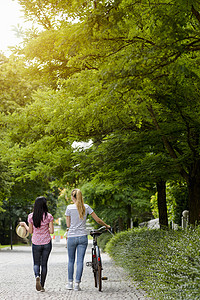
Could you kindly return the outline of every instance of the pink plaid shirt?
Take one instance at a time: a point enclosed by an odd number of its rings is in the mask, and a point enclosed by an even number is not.
[[[44,215],[42,223],[41,221],[41,226],[38,228],[37,228],[33,225],[32,243],[36,245],[41,245],[48,244],[51,240],[51,238],[49,230],[49,223],[53,221],[53,216],[49,213],[47,213],[47,216],[44,220],[45,214]],[[28,216],[28,223],[34,224],[33,223],[33,213],[30,213]]]

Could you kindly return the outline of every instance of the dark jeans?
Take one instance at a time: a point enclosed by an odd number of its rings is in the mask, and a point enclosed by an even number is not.
[[[47,265],[49,256],[52,249],[52,244],[51,240],[48,244],[42,245],[38,245],[32,244],[32,251],[33,257],[34,269],[35,277],[40,276],[40,268],[41,270],[41,286],[44,287],[44,285],[47,273]]]

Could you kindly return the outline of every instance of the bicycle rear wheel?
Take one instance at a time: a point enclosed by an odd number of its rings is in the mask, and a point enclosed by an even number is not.
[[[98,290],[101,291],[102,289],[102,263],[101,261],[100,250],[98,246],[96,248],[97,264],[97,268],[96,277]]]
[[[98,273],[97,271],[98,275],[98,290],[101,291],[102,289],[102,268],[100,264],[98,264]]]
[[[98,269],[97,265],[97,261],[96,250],[94,249],[92,249],[92,265],[94,277],[95,285],[96,288],[97,286],[97,281],[98,283],[97,276],[97,269]]]

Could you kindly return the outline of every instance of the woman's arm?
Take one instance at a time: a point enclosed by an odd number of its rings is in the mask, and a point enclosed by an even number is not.
[[[68,229],[70,226],[70,216],[66,216],[66,223]]]
[[[53,234],[54,232],[54,228],[53,221],[49,223],[49,230],[50,234]]]
[[[20,222],[20,226],[25,227],[25,228],[31,235],[33,232],[33,226],[30,222],[29,225],[29,226],[24,222]]]
[[[29,223],[29,233],[32,234],[33,232],[33,224]]]
[[[90,215],[92,216],[95,221],[99,224],[108,227],[106,228],[111,228],[111,226],[106,224],[106,223],[102,221],[104,220],[101,220],[93,211]]]

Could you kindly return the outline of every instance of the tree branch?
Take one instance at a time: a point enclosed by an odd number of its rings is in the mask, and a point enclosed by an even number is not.
[[[169,154],[172,158],[176,160],[178,159],[177,155],[168,139],[163,135],[161,135],[162,137],[163,143]],[[155,114],[151,105],[150,104],[147,108],[150,114],[156,129],[160,131],[161,131],[161,129],[156,118]],[[188,174],[187,173],[183,168],[182,166],[178,165],[179,170],[184,179],[188,182],[189,178]]]
[[[200,13],[195,9],[193,5],[192,4],[192,8],[191,9],[194,16],[195,16],[199,23],[200,23]]]
[[[199,143],[199,138],[198,134],[194,133],[191,126],[190,126],[188,121],[187,120],[178,104],[176,102],[176,106],[182,118],[182,119],[186,126],[187,130],[187,141],[190,149],[195,157],[199,156],[198,155],[197,151],[196,149]]]

